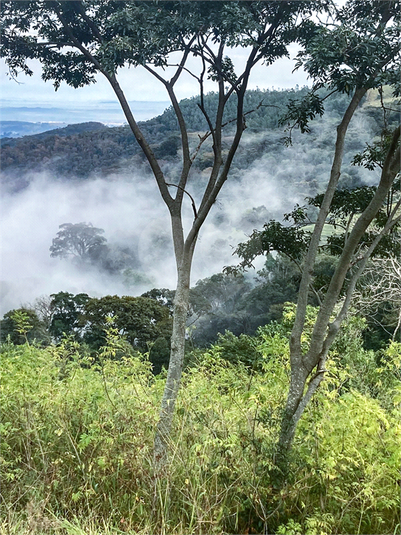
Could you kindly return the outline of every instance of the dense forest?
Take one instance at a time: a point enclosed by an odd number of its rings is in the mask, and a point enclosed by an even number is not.
[[[349,0],[343,5],[323,0],[292,2],[115,2],[104,0],[67,2],[1,2],[1,52],[12,79],[40,65],[43,80],[77,89],[104,77],[128,123],[112,129],[100,123],[85,123],[1,141],[5,269],[0,326],[1,384],[1,533],[12,535],[223,534],[304,535],[400,535],[401,286],[400,101],[400,1]],[[162,115],[138,124],[119,69],[141,67],[166,90],[172,105]],[[293,45],[298,48],[293,67],[305,70],[311,86],[289,90],[249,90],[251,73],[290,58]],[[198,96],[180,101],[177,96],[190,75]]]
[[[20,138],[4,138],[0,140],[2,155],[2,187],[7,191],[17,192],[28,185],[33,173],[48,172],[55,180],[84,180],[96,176],[109,176],[120,172],[129,173],[132,169],[142,168],[144,173],[148,172],[139,145],[134,143],[128,126],[108,128],[100,123],[83,123]],[[302,89],[284,90],[249,90],[246,95],[246,129],[243,146],[236,156],[233,173],[239,173],[246,169],[266,151],[266,146],[274,147],[274,159],[279,158],[286,148],[284,142],[286,135],[283,127],[279,127],[279,120],[283,116],[289,101],[302,98],[308,91],[306,87]],[[159,159],[171,165],[179,161],[179,135],[177,121],[170,107],[162,115],[141,124],[144,134],[150,139],[152,148]],[[338,95],[328,101],[324,125],[317,120],[309,135],[298,140],[300,145],[314,143],[316,156],[329,146],[332,138],[331,125],[335,125],[350,99],[345,95]],[[199,140],[198,136],[204,134],[208,129],[201,111],[197,105],[198,98],[194,97],[180,102],[194,146]],[[363,113],[363,128],[375,128],[375,124],[380,118],[380,110],[374,101],[367,101]],[[206,143],[196,163],[195,172],[201,172],[211,165],[211,145]],[[230,140],[233,128],[231,121],[235,115],[234,103],[226,108],[224,118],[227,123],[223,134]],[[212,112],[217,105],[217,96],[209,93],[205,98],[206,104]],[[359,178],[358,170],[350,168],[350,185],[357,185]],[[356,138],[354,146],[348,148],[354,153],[365,145],[362,139]],[[295,185],[300,185],[294,177]]]

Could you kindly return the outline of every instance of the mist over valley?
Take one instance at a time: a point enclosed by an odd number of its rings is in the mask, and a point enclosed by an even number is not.
[[[65,291],[75,294],[83,292],[95,297],[106,295],[138,295],[152,288],[174,288],[176,276],[169,218],[153,177],[128,127],[109,128],[99,123],[83,123],[20,138],[2,140],[2,190],[1,203],[2,245],[1,314],[35,300],[40,296]],[[298,203],[303,205],[306,196],[321,192],[329,176],[336,122],[346,99],[340,96],[323,117],[312,122],[310,134],[293,133],[292,146],[283,144],[284,128],[278,126],[278,118],[289,99],[302,94],[303,89],[291,91],[250,92],[249,110],[261,101],[279,103],[278,109],[267,106],[250,115],[242,142],[233,163],[230,176],[200,233],[194,257],[192,283],[220,272],[223,267],[238,262],[232,255],[234,247],[270,219],[280,219]],[[68,258],[50,258],[49,248],[61,224],[85,222],[104,230],[110,263],[106,266],[77,263]],[[171,109],[141,125],[172,184],[177,182],[180,158],[177,127],[171,117]],[[354,186],[377,181],[376,174],[349,164],[354,155],[363,149],[375,128],[374,108],[366,106],[356,116],[350,128],[342,180],[343,186]],[[211,159],[211,144],[207,141],[200,151],[189,182],[188,191],[198,206]],[[193,125],[190,141],[194,149],[206,129],[194,109],[194,99],[188,99],[182,103],[189,125]],[[191,201],[187,198],[185,204],[187,227],[194,217]],[[228,126],[225,133],[228,141],[232,134]],[[263,258],[256,267],[263,267]]]

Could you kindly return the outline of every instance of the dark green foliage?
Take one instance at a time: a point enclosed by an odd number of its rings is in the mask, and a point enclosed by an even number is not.
[[[163,367],[168,368],[172,324],[170,307],[154,297],[129,297],[107,296],[99,299],[91,298],[85,293],[74,295],[65,291],[51,295],[49,310],[48,327],[38,316],[34,310],[24,308],[9,311],[1,321],[1,342],[9,341],[17,345],[35,341],[45,345],[55,342],[62,345],[68,340],[88,346],[92,352],[105,346],[107,342],[107,334],[111,323],[117,331],[126,341],[123,350],[127,352],[129,347],[143,353],[148,353],[153,366],[153,373],[160,373]],[[148,293],[154,295],[167,295],[173,293],[168,290],[154,290]],[[120,358],[122,354],[120,349],[112,358]]]
[[[400,252],[399,231],[398,233],[396,228],[395,230],[382,238],[379,245],[375,249],[371,256],[374,257],[388,257],[393,255],[397,256]],[[340,254],[344,245],[344,235],[332,235],[327,238],[327,243],[325,247],[329,254],[336,256]],[[370,232],[366,232],[361,240],[361,247],[367,247],[371,245],[377,236],[377,232],[372,231]]]
[[[385,348],[393,336],[394,326],[388,324],[389,307],[388,303],[384,302],[382,305],[378,305],[373,317],[366,317],[366,328],[363,333],[363,339],[364,347],[368,350],[378,351]]]
[[[365,149],[360,153],[356,154],[352,162],[353,165],[362,166],[372,171],[377,168],[382,168],[386,157],[386,155],[391,143],[391,133],[386,128],[382,133],[380,141],[376,141],[371,144],[367,144]]]
[[[300,279],[300,273],[298,268],[290,261],[286,257],[279,254],[274,257],[268,253],[266,258],[265,267],[257,273],[257,283],[245,298],[246,306],[250,316],[250,326],[249,333],[253,334],[258,327],[268,324],[273,321],[280,320],[282,315],[284,303],[289,302],[295,302],[298,290]]]
[[[316,291],[319,295],[323,295],[330,282],[336,267],[338,260],[338,255],[337,253],[333,255],[328,254],[326,250],[324,250],[317,256],[315,265],[314,270],[314,275],[313,284]],[[315,306],[319,305],[315,295],[310,295],[311,303]]]
[[[375,194],[376,188],[374,187],[363,186],[359,188],[338,190],[334,193],[333,199],[330,208],[330,216],[328,222],[334,225],[341,223],[345,225],[347,222],[348,217],[360,213],[365,210]],[[319,194],[314,197],[308,199],[308,204],[311,206],[320,207],[323,200],[323,194]]]
[[[343,190],[337,190],[334,195],[327,221],[333,227],[336,232],[328,236],[326,244],[324,248],[333,256],[338,256],[341,252],[344,244],[352,228],[353,219],[356,215],[360,214],[367,208],[373,197],[377,188],[373,187],[364,186],[358,188]],[[378,213],[374,219],[372,224],[373,230],[368,230],[364,235],[360,243],[361,247],[365,248],[371,245],[380,230],[384,228],[392,209],[392,205],[399,191],[399,180],[395,180],[387,199],[386,203]],[[389,233],[382,238],[372,255],[383,257],[399,254],[399,225],[395,225]],[[308,198],[308,204],[312,206],[320,207],[323,200],[323,195],[318,195],[313,198]]]
[[[170,345],[168,337],[159,336],[153,343],[150,343],[149,360],[152,364],[152,371],[156,376],[161,372],[163,368],[168,369],[169,362],[170,358]]]
[[[332,27],[323,25],[306,35],[300,37],[300,41],[304,48],[298,55],[299,63],[310,75],[317,87],[327,84],[331,88],[335,89],[340,92],[350,94],[356,87],[375,87],[392,81],[395,73],[393,69],[400,57],[399,32],[397,26],[400,20],[399,2],[388,2],[369,1],[365,2],[349,2],[337,12],[338,25]],[[388,20],[393,17],[394,24],[389,24],[385,31],[380,31],[384,20]],[[376,73],[382,70],[383,65],[389,66],[379,78]]]
[[[171,135],[157,146],[154,151],[157,158],[162,159],[166,159],[177,156],[177,151],[180,147],[180,140],[178,135]]]
[[[310,232],[304,230],[295,226],[285,226],[279,222],[273,220],[265,224],[263,231],[254,230],[247,242],[240,243],[234,252],[243,259],[240,265],[242,269],[249,268],[253,266],[252,262],[256,257],[264,254],[268,254],[273,251],[287,255],[291,260],[298,261],[301,259],[307,248]],[[236,270],[236,268],[228,267],[224,269],[229,273]]]
[[[241,363],[252,369],[256,369],[258,364],[258,359],[260,359],[260,355],[257,350],[258,340],[250,336],[243,334],[236,336],[231,332],[227,330],[224,334],[219,334],[213,349],[217,350],[222,358],[233,364]]]
[[[171,318],[168,308],[160,304],[156,300],[143,297],[119,296],[107,296],[99,299],[93,298],[86,303],[82,318],[84,327],[83,340],[92,348],[96,349],[104,345],[106,338],[107,319],[112,318],[115,327],[133,347],[143,351],[148,351],[151,344],[161,337],[169,338],[171,334]]]
[[[320,96],[313,92],[309,92],[299,100],[290,99],[287,106],[288,106],[287,111],[280,119],[280,125],[286,125],[289,130],[295,127],[299,128],[301,133],[309,133],[310,131],[309,122],[313,120],[317,115],[322,117],[324,113],[323,101]],[[287,144],[291,144],[291,137],[287,138]]]
[[[189,323],[195,327],[191,331],[191,340],[197,345],[202,347],[215,343],[219,336],[228,331],[237,336],[242,334],[253,335],[259,327],[281,318],[284,302],[295,301],[300,277],[299,270],[284,257],[279,255],[274,258],[268,254],[264,269],[258,272],[257,279],[251,283],[243,274],[232,275],[221,273],[200,281],[191,290],[190,294],[191,314]]]
[[[141,65],[166,66],[168,53],[184,50],[192,36],[203,36],[210,32],[213,43],[224,42],[231,47],[244,47],[254,44],[254,40],[279,18],[282,22],[275,30],[274,39],[270,39],[260,51],[261,57],[268,64],[287,54],[286,46],[294,40],[294,23],[299,15],[307,15],[325,8],[325,2],[316,2],[313,7],[307,2],[299,2],[282,5],[275,2],[202,2],[194,1],[161,3],[153,2],[106,2],[96,1],[90,3],[90,10],[86,10],[84,4],[73,2],[66,4],[42,4],[38,2],[25,3],[3,2],[2,7],[2,54],[6,59],[11,73],[15,76],[21,70],[29,74],[33,73],[26,63],[27,59],[37,58],[42,62],[44,79],[52,81],[57,89],[62,81],[74,87],[95,82],[93,75],[95,68],[78,47],[64,48],[77,42],[90,48],[92,56],[107,74],[111,75],[124,65]],[[41,39],[53,43],[60,43],[60,47],[36,47],[36,35],[29,31],[37,20]],[[231,64],[226,60],[222,72],[225,82],[233,75]],[[201,43],[197,41],[192,44],[192,53],[196,55]],[[302,30],[306,38],[311,33],[310,24]],[[69,26],[70,32],[65,30],[62,22]],[[213,68],[208,74],[213,77]],[[13,31],[17,24],[18,32]],[[71,39],[72,33],[76,41]]]
[[[308,204],[304,206],[297,205],[291,213],[284,215],[285,225],[274,220],[264,225],[264,230],[254,230],[248,241],[238,245],[235,252],[242,260],[238,267],[229,267],[224,269],[228,273],[235,272],[251,267],[254,259],[261,255],[268,255],[271,251],[275,251],[286,256],[298,266],[301,266],[303,257],[308,247],[311,233],[310,229],[314,223],[316,217],[314,207],[320,208],[324,195],[319,194],[312,198],[308,198]],[[352,229],[355,217],[361,214],[368,206],[376,191],[377,187],[362,186],[351,189],[340,189],[335,192],[326,221],[327,227],[324,238],[321,242],[320,253],[324,255],[317,258],[314,274],[314,289],[319,293],[323,293],[329,282],[334,271],[335,259],[340,257],[345,243]],[[385,227],[395,202],[399,195],[399,181],[396,180],[388,195],[386,202],[373,220],[371,227],[367,230],[360,241],[359,254],[371,245],[381,230]],[[398,222],[381,240],[371,256],[383,257],[396,256],[400,254],[399,244],[400,240],[400,226]],[[357,264],[357,258],[353,261]]]
[[[41,321],[35,311],[24,307],[18,309],[12,310],[6,313],[0,323],[0,339],[2,343],[6,342],[7,340],[16,345],[35,342],[41,345],[48,345],[51,341],[50,335],[47,331],[45,323]]]
[[[172,314],[173,308],[175,291],[168,289],[164,288],[160,289],[154,288],[146,292],[140,297],[155,299],[159,303],[167,307]]]
[[[60,342],[63,337],[72,335],[78,340],[82,340],[82,335],[83,321],[82,317],[85,305],[90,298],[87,294],[83,293],[75,295],[67,292],[59,292],[50,296],[52,299],[50,304],[51,316],[51,322],[49,328],[49,332],[56,342]]]

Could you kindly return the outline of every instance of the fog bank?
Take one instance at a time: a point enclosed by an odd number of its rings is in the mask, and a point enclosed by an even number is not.
[[[42,174],[31,174],[29,187],[15,194],[2,193],[0,201],[0,220],[2,231],[0,256],[1,262],[0,315],[25,303],[31,303],[38,297],[61,291],[75,293],[84,292],[95,297],[109,294],[138,295],[154,287],[175,288],[176,272],[168,211],[162,200],[153,177],[139,174],[132,175],[120,174],[107,177],[73,181]],[[270,218],[279,219],[297,203],[303,204],[305,195],[314,194],[323,187],[329,177],[335,131],[335,124],[318,122],[309,135],[295,137],[293,147],[286,148],[278,142],[279,133],[271,140],[268,132],[245,137],[239,157],[252,163],[242,165],[238,160],[200,232],[193,263],[192,283],[218,272],[225,266],[235,264],[237,260],[232,255],[235,246]],[[68,259],[51,258],[49,248],[62,223],[90,223],[102,229],[111,249],[127,248],[136,262],[128,273],[109,273],[93,267],[80,268]],[[345,160],[342,178],[348,184],[355,179],[374,184],[375,175],[363,169],[350,168],[348,162],[370,137],[371,125],[362,117],[354,120],[350,129],[352,148]],[[187,187],[199,207],[197,187],[207,173],[200,172],[198,176],[192,176]],[[184,204],[185,226],[189,230],[193,215],[189,199],[185,195]],[[257,153],[249,160],[245,159],[251,150]]]
[[[82,182],[63,182],[44,175],[38,175],[33,178],[28,188],[18,194],[1,196],[0,206],[1,210],[1,315],[11,309],[33,301],[39,296],[64,291],[74,293],[85,292],[92,296],[100,296],[109,294],[138,295],[153,287],[175,287],[176,273],[168,212],[151,177],[140,177],[114,176],[107,180],[96,178]],[[224,265],[233,264],[232,247],[246,238],[243,219],[256,206],[260,206],[266,199],[271,216],[294,203],[287,198],[284,203],[280,193],[275,187],[273,177],[260,176],[255,172],[252,178],[252,187],[244,191],[244,186],[238,181],[228,185],[200,233],[194,260],[192,282],[220,271]],[[134,275],[133,280],[99,271],[95,268],[80,269],[69,259],[51,258],[49,248],[62,223],[86,222],[103,229],[109,245],[130,248],[139,260],[138,277]],[[191,218],[191,205],[185,207],[188,228]]]

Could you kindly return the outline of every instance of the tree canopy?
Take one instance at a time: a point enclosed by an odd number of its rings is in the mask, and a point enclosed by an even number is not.
[[[93,298],[86,302],[82,318],[82,322],[84,329],[83,339],[93,347],[98,348],[104,344],[106,339],[107,318],[111,318],[115,327],[127,340],[135,348],[142,351],[149,351],[151,343],[161,336],[168,339],[171,335],[171,318],[167,307],[158,303],[155,299],[145,297],[117,296],[106,296],[101,298]]]
[[[95,227],[90,223],[86,223],[82,222],[77,224],[65,223],[59,226],[60,230],[57,235],[53,240],[50,248],[51,256],[64,258],[71,256],[79,259],[84,262],[87,261],[92,261],[100,256],[104,250],[107,241],[105,237],[101,236],[105,230]]]

